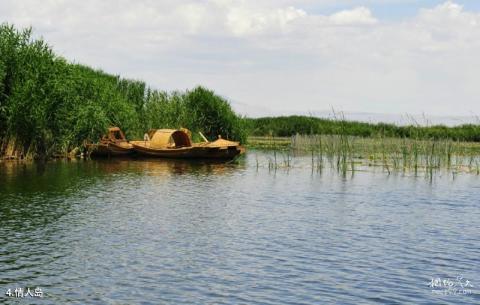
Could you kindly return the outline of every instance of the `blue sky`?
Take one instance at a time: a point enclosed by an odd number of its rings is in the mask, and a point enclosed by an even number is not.
[[[303,113],[320,113],[334,108],[340,111],[355,112],[449,116],[480,115],[480,89],[478,75],[480,66],[480,1],[458,0],[430,1],[400,0],[237,0],[168,0],[160,1],[138,0],[85,0],[80,2],[72,0],[1,0],[0,5],[0,21],[13,23],[19,27],[32,26],[36,35],[44,38],[57,53],[72,61],[83,63],[124,77],[144,80],[153,88],[168,90],[184,90],[199,85],[207,86],[229,99],[238,112],[252,116]]]
[[[382,19],[389,20],[397,20],[402,18],[406,18],[413,17],[418,13],[419,9],[433,7],[440,4],[444,3],[446,1],[430,0],[424,0],[420,1],[396,1],[396,3],[383,3],[385,4],[378,3],[371,6],[373,13]],[[465,10],[472,11],[480,11],[480,1],[475,0],[465,1],[454,1],[463,6]]]
[[[368,6],[378,18],[385,20],[398,20],[404,18],[414,17],[421,8],[430,8],[445,2],[440,0],[404,0],[382,1],[377,0],[363,1],[359,0],[343,1],[340,0],[320,3],[313,1],[310,3],[302,3],[302,7],[307,11],[311,13],[326,14],[331,14],[341,10],[346,10],[356,6]],[[454,2],[462,5],[467,11],[480,11],[480,1],[476,0],[459,0]]]

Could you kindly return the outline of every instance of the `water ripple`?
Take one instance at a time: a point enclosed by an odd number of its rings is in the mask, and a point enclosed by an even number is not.
[[[46,294],[43,304],[371,304],[472,304],[479,300],[478,294],[441,296],[432,292],[427,283],[434,277],[468,279],[476,286],[480,285],[479,242],[480,213],[478,197],[478,177],[462,175],[452,182],[448,177],[436,179],[434,183],[412,177],[359,172],[351,180],[328,173],[315,175],[303,169],[272,172],[256,169],[248,158],[244,164],[208,164],[151,160],[54,163],[42,168],[10,168],[0,180],[0,291],[17,287],[42,287]],[[0,297],[0,304],[14,303],[14,299]]]

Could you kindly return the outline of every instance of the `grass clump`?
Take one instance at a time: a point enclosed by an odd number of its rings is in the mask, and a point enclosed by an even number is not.
[[[420,170],[431,174],[435,171],[443,169],[459,171],[467,171],[471,172],[476,170],[480,161],[480,144],[472,142],[464,142],[448,140],[426,140],[390,138],[365,138],[335,135],[309,135],[305,136],[297,135],[291,138],[291,150],[312,154],[312,158],[322,159],[326,158],[336,168],[343,172],[347,170],[354,171],[355,165],[369,167],[381,167],[389,173],[393,171],[413,171],[416,175]]]
[[[11,156],[23,158],[47,158],[57,155],[64,155],[78,147],[86,140],[96,141],[106,130],[109,126],[118,126],[124,130],[128,138],[141,137],[149,128],[174,128],[185,127],[195,131],[203,131],[211,140],[219,135],[236,140],[245,141],[243,122],[232,110],[228,102],[210,90],[200,87],[184,92],[168,93],[148,88],[143,81],[124,79],[83,65],[70,63],[63,58],[56,55],[42,39],[32,39],[32,29],[18,30],[10,24],[0,24],[0,157]]]

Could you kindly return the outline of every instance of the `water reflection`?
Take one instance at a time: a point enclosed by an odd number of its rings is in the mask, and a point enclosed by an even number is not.
[[[216,175],[215,176],[227,175],[244,167],[242,165],[236,164],[192,162],[173,160],[114,160],[82,161],[55,161],[44,163],[0,162],[0,192],[1,196],[0,221],[4,229],[7,225],[12,230],[27,230],[31,225],[40,224],[46,224],[59,219],[78,201],[95,193],[101,197],[109,196],[110,192],[121,186],[129,176],[156,176],[155,183],[159,183],[160,180],[179,175],[200,176]]]
[[[460,176],[454,181],[440,178],[432,183],[414,177],[357,171],[354,176],[345,178],[334,172],[311,173],[308,158],[303,161],[308,165],[274,171],[256,167],[255,155],[248,154],[246,160],[232,164],[158,160],[55,161],[43,165],[22,163],[0,163],[0,294],[7,288],[39,286],[46,290],[45,304],[93,304],[224,303],[274,304],[299,303],[442,303],[425,287],[431,276],[462,276],[480,284],[478,260],[480,210],[478,204],[479,178],[471,175]],[[452,298],[455,304],[473,304],[477,295]]]
[[[0,186],[2,191],[17,192],[33,192],[40,191],[45,192],[45,189],[53,191],[60,191],[69,189],[72,185],[86,178],[104,177],[109,175],[122,174],[132,174],[167,175],[165,176],[186,174],[197,175],[206,175],[213,174],[218,175],[227,174],[233,170],[244,169],[244,164],[240,163],[222,163],[180,160],[150,159],[141,160],[117,159],[93,160],[53,161],[45,163],[4,162],[0,162]]]

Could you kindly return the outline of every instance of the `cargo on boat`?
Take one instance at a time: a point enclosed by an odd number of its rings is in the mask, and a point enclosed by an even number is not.
[[[134,152],[133,147],[126,139],[124,134],[119,127],[110,127],[107,134],[102,137],[98,143],[89,143],[85,145],[87,150],[88,154],[93,157],[99,157],[122,156],[128,156]]]
[[[169,158],[186,158],[209,159],[232,159],[245,151],[238,142],[229,141],[220,138],[215,141],[211,142],[206,141],[202,143],[192,143],[190,132],[185,129],[152,129],[145,137],[144,141],[131,141],[132,146],[137,154],[150,157]]]

